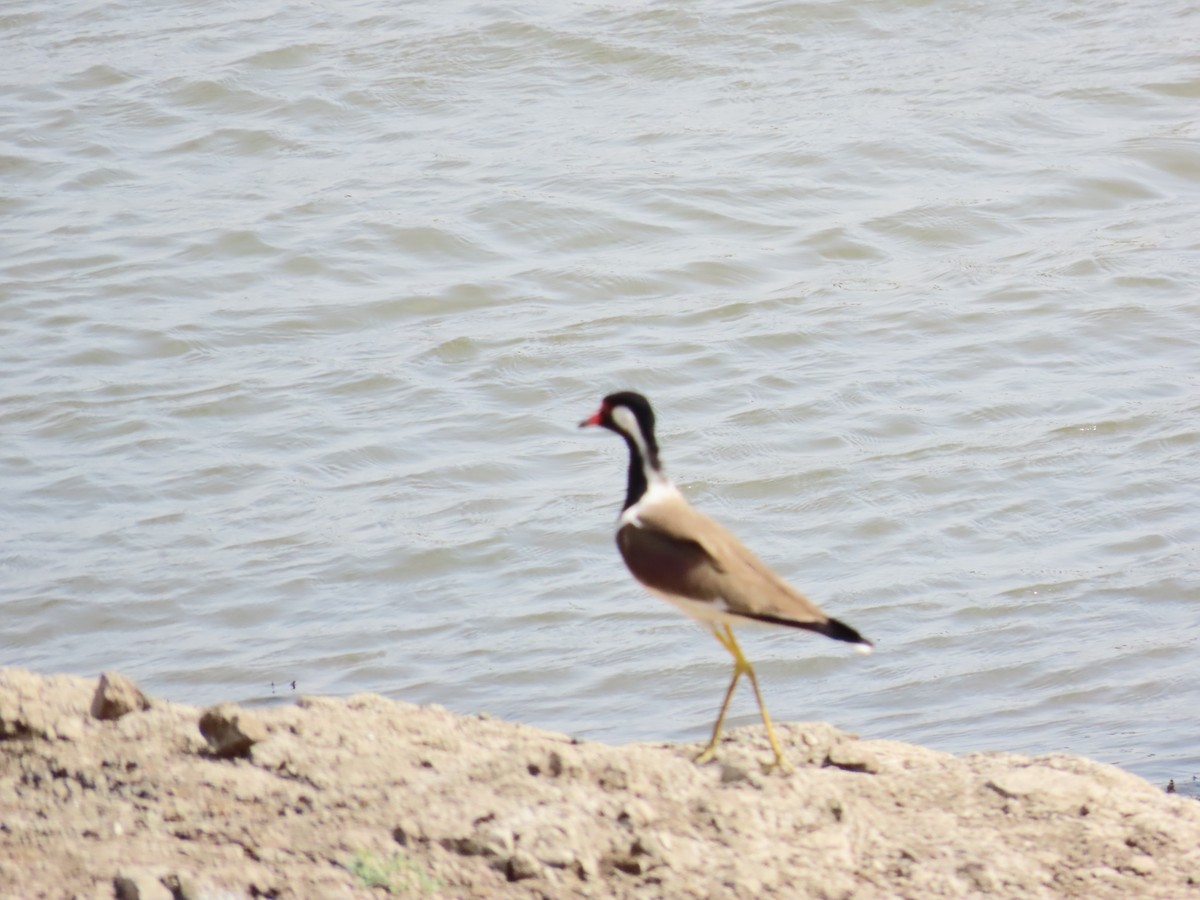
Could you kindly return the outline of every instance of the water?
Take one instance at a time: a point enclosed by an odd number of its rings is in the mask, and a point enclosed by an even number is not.
[[[626,465],[618,439],[574,428],[610,389],[641,389],[657,404],[665,463],[684,491],[828,609],[878,642],[869,659],[802,633],[745,632],[776,719],[826,719],[847,730],[950,750],[1069,751],[1115,763],[1162,784],[1196,774],[1200,409],[1200,177],[1198,9],[1188,4],[768,3],[451,4],[95,3],[16,0],[0,15],[0,212],[0,528],[3,532],[0,662],[47,672],[127,671],[152,693],[192,704],[366,691],[498,715],[609,742],[705,738],[730,669],[712,638],[629,581],[611,541]],[[731,725],[758,722],[748,691],[734,701]]]

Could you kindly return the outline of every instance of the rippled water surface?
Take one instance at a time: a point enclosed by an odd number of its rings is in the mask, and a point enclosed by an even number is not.
[[[620,440],[574,427],[609,390],[634,387],[656,401],[665,463],[684,491],[827,608],[878,642],[868,659],[803,633],[746,632],[773,714],[951,750],[1071,751],[1116,763],[1161,783],[1199,773],[1197,655],[1200,541],[1200,9],[1189,3],[744,2],[451,4],[226,2],[146,4],[11,0],[0,14],[0,402],[0,661],[45,672],[123,669],[155,694],[191,703],[283,700],[294,692],[364,692],[494,714],[609,742],[706,737],[730,661],[711,637],[631,582],[611,542],[626,466]],[[734,701],[732,725],[758,722],[748,690]]]

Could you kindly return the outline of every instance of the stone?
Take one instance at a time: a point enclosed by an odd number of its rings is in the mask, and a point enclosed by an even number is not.
[[[21,669],[0,669],[0,739],[48,736],[54,731],[54,723],[64,718],[86,713],[88,696],[93,684],[87,679],[63,675],[42,677]]]
[[[519,849],[508,859],[506,874],[509,881],[518,881],[535,877],[541,869],[541,865],[532,855],[525,851]]]
[[[64,741],[78,741],[84,737],[85,727],[83,717],[77,716],[66,716],[56,721],[53,729],[55,737]]]
[[[253,745],[267,739],[268,731],[257,715],[231,704],[225,704],[207,709],[200,718],[199,727],[201,733],[208,743],[211,754],[219,758],[232,758],[246,756]]]
[[[160,878],[148,871],[135,869],[121,871],[114,880],[113,884],[116,900],[173,900],[174,896],[173,892],[167,888]]]
[[[107,672],[101,675],[91,705],[91,714],[94,718],[102,720],[116,720],[131,712],[149,709],[150,705],[149,701],[130,678],[119,673]]]
[[[827,752],[824,764],[849,771],[871,774],[876,774],[879,770],[879,764],[877,758],[871,753],[863,748],[858,741],[841,741],[832,745]]]

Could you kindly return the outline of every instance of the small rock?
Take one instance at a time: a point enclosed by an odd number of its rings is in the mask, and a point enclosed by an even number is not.
[[[478,856],[496,858],[502,862],[512,855],[515,840],[511,830],[501,826],[494,826],[490,828],[479,829],[465,838],[451,838],[443,839],[442,844],[448,849],[465,856]]]
[[[575,874],[583,881],[594,881],[600,876],[600,868],[596,860],[590,857],[577,857],[574,864]]]
[[[21,669],[0,669],[0,740],[16,737],[37,737],[52,736],[54,722],[65,716],[75,716],[86,713],[87,705],[94,688],[94,681],[73,676],[56,676],[42,677]]]
[[[639,856],[627,855],[619,855],[614,857],[610,860],[612,865],[615,869],[630,875],[640,876],[645,873],[649,865],[647,860]]]
[[[663,844],[657,835],[652,832],[643,832],[631,843],[630,854],[634,856],[646,856],[656,859],[661,859],[665,856]]]
[[[583,774],[583,769],[580,763],[578,752],[568,746],[549,750],[543,771],[551,777],[558,778],[562,777],[577,778]]]
[[[258,717],[232,704],[223,704],[205,711],[199,722],[200,731],[207,741],[212,754],[220,758],[231,758],[245,756],[254,744],[265,740],[269,734]]]
[[[413,839],[419,834],[418,829],[410,822],[406,821],[394,826],[392,832],[393,840],[399,845],[406,848]]]
[[[1088,875],[1093,879],[1108,882],[1113,882],[1119,880],[1120,874],[1114,869],[1107,866],[1097,866],[1092,868],[1088,871]]]
[[[231,892],[223,892],[214,885],[190,875],[182,875],[164,880],[170,887],[175,900],[223,900],[227,898],[231,900],[235,895]]]
[[[1074,812],[1093,801],[1099,789],[1094,780],[1078,774],[1035,765],[1030,765],[995,774],[986,782],[986,786],[1006,799],[1030,802],[1042,807]]]
[[[54,734],[59,740],[68,741],[78,741],[83,738],[85,731],[84,720],[78,716],[67,716],[57,721],[54,726]]]
[[[979,862],[970,862],[958,868],[957,874],[971,885],[972,889],[982,894],[995,893],[998,889],[999,885],[995,877],[988,867]]]
[[[91,715],[100,720],[116,720],[130,712],[150,709],[150,702],[131,679],[119,673],[107,672],[100,676],[99,683],[92,700]]]
[[[1129,863],[1128,868],[1136,874],[1144,877],[1154,874],[1157,870],[1157,863],[1152,857],[1144,855],[1134,855]]]
[[[748,772],[743,768],[727,763],[721,763],[719,780],[721,784],[730,784],[749,780],[750,776]]]
[[[842,741],[834,744],[827,752],[824,765],[849,771],[873,774],[877,774],[879,770],[879,763],[876,756],[856,742],[850,742]]]
[[[122,870],[114,880],[114,892],[117,900],[173,900],[174,894],[162,882],[150,872],[141,870]]]
[[[654,807],[644,800],[637,797],[625,803],[617,817],[618,822],[627,826],[644,826],[654,821],[657,817]]]
[[[506,869],[506,875],[509,881],[516,881],[534,877],[539,874],[540,866],[536,859],[526,851],[518,850],[509,858]]]
[[[628,788],[629,776],[626,770],[609,762],[604,767],[597,780],[598,787],[607,792],[623,792]]]

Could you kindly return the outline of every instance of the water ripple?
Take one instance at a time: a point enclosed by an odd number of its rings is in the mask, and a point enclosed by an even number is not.
[[[0,167],[9,177],[0,205],[0,405],[5,663],[89,674],[118,667],[174,699],[281,701],[292,691],[379,691],[610,740],[697,739],[709,725],[728,666],[718,645],[629,582],[611,543],[626,461],[619,441],[573,428],[608,389],[646,390],[659,406],[664,459],[684,489],[823,604],[879,641],[866,662],[797,634],[747,633],[774,713],[947,748],[1082,751],[1164,781],[1198,764],[1195,748],[1161,728],[1194,702],[1195,486],[1200,342],[1195,293],[1200,156],[1194,143],[1195,55],[1183,3],[1022,8],[756,1],[693,6],[431,7],[421,14],[360,0],[335,21],[316,8],[259,4],[171,9],[23,0],[0,17],[10,62],[0,90]],[[754,706],[739,694],[732,723],[755,722]]]

